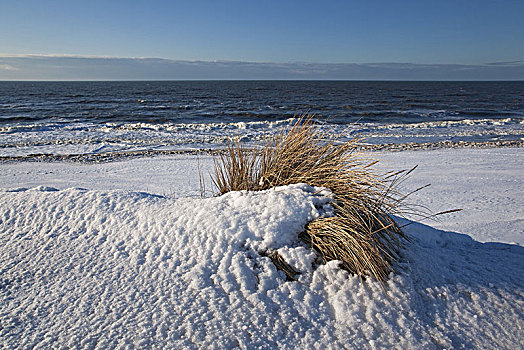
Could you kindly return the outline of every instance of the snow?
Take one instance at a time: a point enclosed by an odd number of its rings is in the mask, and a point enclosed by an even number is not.
[[[436,210],[464,207],[464,212],[448,215],[430,225],[404,220],[411,243],[407,243],[402,258],[384,289],[375,281],[362,281],[340,269],[336,262],[315,266],[315,254],[296,238],[308,221],[329,212],[330,191],[297,184],[261,192],[234,192],[218,197],[199,199],[198,162],[192,157],[153,158],[102,164],[81,165],[68,163],[8,163],[0,165],[0,248],[0,347],[11,348],[237,348],[458,348],[507,349],[524,348],[524,248],[511,242],[522,244],[522,152],[519,148],[488,150],[446,150],[380,154],[389,169],[420,164],[410,185],[430,182],[434,185],[414,199]],[[296,282],[288,281],[261,252],[274,248],[301,273]],[[205,157],[199,159],[204,175],[213,164]]]
[[[461,212],[441,217],[436,220],[424,220],[423,222],[439,229],[467,234],[482,242],[494,241],[524,245],[524,151],[520,148],[496,148],[494,149],[445,149],[417,152],[391,152],[377,155],[385,169],[408,169],[419,164],[413,175],[404,183],[405,193],[430,183],[431,186],[413,195],[408,201],[430,208],[434,212],[457,208],[463,209]]]
[[[75,187],[100,190],[112,190],[141,191],[164,196],[177,197],[200,196],[200,183],[199,168],[207,184],[207,190],[212,190],[209,175],[213,165],[211,156],[189,156],[182,155],[170,157],[145,158],[107,163],[86,164],[82,163],[71,163],[21,162],[0,164],[0,187],[8,188],[21,187],[36,187],[43,184],[60,189]]]
[[[410,202],[427,207],[433,212],[462,208],[461,212],[422,222],[439,229],[467,234],[482,242],[494,241],[524,245],[524,164],[524,151],[519,148],[496,148],[492,149],[442,149],[427,151],[412,151],[373,153],[369,156],[379,159],[384,170],[409,169],[418,164],[418,167],[404,184],[404,193],[428,184],[432,185],[409,198]],[[44,185],[62,189],[77,187],[96,190],[111,190],[140,191],[177,198],[200,196],[200,172],[206,182],[205,188],[207,195],[212,195],[212,185],[209,179],[213,164],[211,156],[198,156],[181,155],[168,157],[146,158],[96,164],[67,163],[21,162],[0,164],[0,188],[33,187]]]

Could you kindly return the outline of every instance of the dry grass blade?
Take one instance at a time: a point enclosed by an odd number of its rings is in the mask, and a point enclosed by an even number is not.
[[[241,146],[238,141],[233,144],[228,145],[225,151],[219,153],[218,158],[214,160],[214,168],[215,176],[212,181],[221,194],[232,191],[249,190],[253,190],[256,184],[255,180],[256,176],[254,173],[257,160],[256,150],[252,149],[247,149]]]
[[[334,201],[335,217],[317,219],[310,223],[300,237],[320,254],[324,261],[340,260],[345,269],[362,277],[372,276],[382,283],[386,280],[398,255],[402,242],[406,237],[390,215],[397,213],[403,196],[394,188],[409,172],[390,173],[382,176],[374,173],[371,167],[376,161],[364,158],[357,150],[361,139],[355,138],[342,142],[341,137],[334,137],[326,132],[322,132],[310,116],[302,116],[293,122],[287,130],[268,139],[259,150],[247,150],[238,143],[229,146],[215,162],[215,185],[221,194],[236,190],[261,190],[283,185],[298,183],[306,183],[312,186],[325,187],[333,191]]]
[[[277,269],[284,272],[288,281],[297,281],[296,276],[301,273],[300,272],[294,269],[291,265],[287,263],[277,251],[272,251],[269,253],[265,253],[264,255],[269,257]]]

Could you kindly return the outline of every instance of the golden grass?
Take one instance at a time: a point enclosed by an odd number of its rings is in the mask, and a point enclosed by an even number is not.
[[[402,176],[402,172],[379,175],[370,167],[377,162],[367,158],[357,152],[360,140],[354,137],[342,143],[343,134],[335,138],[327,132],[322,132],[310,116],[303,116],[293,121],[286,131],[269,138],[259,147],[248,149],[237,142],[228,146],[226,150],[220,153],[214,164],[215,175],[213,179],[215,185],[221,194],[239,190],[263,190],[278,186],[299,183],[328,188],[333,192],[334,197],[333,204],[335,216],[317,219],[308,224],[304,232],[300,233],[300,238],[318,252],[324,261],[341,260],[343,268],[361,277],[372,276],[382,283],[386,280],[396,260],[403,241],[406,237],[391,215],[396,213],[404,197],[394,187]]]

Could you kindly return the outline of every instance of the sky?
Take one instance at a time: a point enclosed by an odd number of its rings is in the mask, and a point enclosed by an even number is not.
[[[113,67],[137,58],[157,58],[167,62],[199,61],[208,64],[207,69],[212,70],[211,63],[218,61],[259,64],[264,65],[264,69],[277,64],[296,65],[295,69],[304,69],[304,64],[336,65],[402,64],[411,64],[411,72],[418,67],[422,77],[429,64],[439,67],[459,66],[478,70],[488,64],[502,64],[500,80],[509,74],[517,79],[524,79],[522,67],[524,59],[524,1],[485,0],[395,1],[376,0],[316,1],[301,0],[229,1],[176,1],[92,0],[88,1],[64,0],[1,0],[0,5],[0,79],[46,79],[90,78],[86,71],[91,69],[93,78],[98,78],[104,70],[96,62],[111,60]],[[83,59],[75,61],[78,67],[68,66],[68,77],[62,76],[49,67],[60,67],[65,55]],[[489,74],[482,73],[482,69],[471,79],[498,79],[491,65]],[[120,67],[123,76],[133,79],[136,66],[125,75],[125,65]],[[179,74],[171,67],[166,77],[176,79]],[[322,79],[317,70],[302,76]],[[49,63],[45,68],[35,57],[45,58]],[[382,66],[382,77],[399,75],[385,73]],[[453,69],[449,69],[448,79],[453,79]],[[509,73],[508,62],[516,74]],[[277,75],[275,70],[266,77]],[[148,77],[145,69],[140,75]],[[376,72],[369,77],[381,76]],[[21,56],[27,59],[20,64]],[[197,74],[194,79],[203,78]]]

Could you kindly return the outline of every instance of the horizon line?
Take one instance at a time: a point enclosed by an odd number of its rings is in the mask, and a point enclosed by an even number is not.
[[[177,62],[202,63],[237,63],[260,64],[297,64],[342,65],[386,65],[390,64],[395,65],[401,65],[440,66],[450,65],[455,66],[470,66],[515,65],[524,64],[524,59],[520,60],[519,59],[491,62],[468,63],[450,62],[443,63],[429,62],[395,61],[352,62],[348,61],[331,62],[309,61],[258,61],[246,60],[224,59],[181,59],[150,56],[122,56],[100,55],[64,54],[10,54],[0,53],[0,58],[65,58],[123,60],[157,60]]]
[[[15,83],[18,82],[67,82],[72,83],[77,82],[81,83],[82,82],[258,82],[256,81],[265,82],[414,82],[429,82],[458,83],[464,83],[473,82],[477,83],[500,82],[524,82],[524,79],[494,79],[488,80],[484,79],[474,80],[463,80],[443,79],[439,80],[431,79],[0,79],[0,83],[11,82]]]

